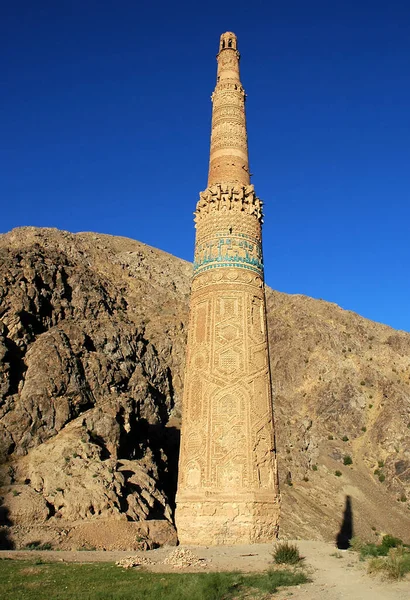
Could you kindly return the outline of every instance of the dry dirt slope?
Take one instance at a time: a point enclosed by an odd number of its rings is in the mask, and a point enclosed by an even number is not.
[[[91,233],[73,234],[52,229],[21,228],[0,236],[0,438],[3,521],[10,526],[3,529],[4,542],[21,544],[40,537],[69,548],[82,543],[108,547],[132,547],[137,529],[158,543],[175,539],[172,522],[185,339],[191,269],[190,264],[133,240]],[[346,500],[350,495],[356,532],[371,538],[380,532],[390,532],[410,540],[410,335],[362,318],[335,305],[299,295],[291,296],[267,289],[268,312],[280,472],[283,500],[282,534],[294,537],[333,539],[338,530]],[[121,528],[121,540],[111,535],[113,518]],[[352,466],[342,465],[346,455],[352,457]]]

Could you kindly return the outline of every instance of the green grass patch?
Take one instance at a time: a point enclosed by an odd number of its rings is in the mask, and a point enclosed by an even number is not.
[[[244,574],[235,572],[217,573],[152,573],[135,569],[124,570],[111,563],[91,563],[81,564],[28,561],[0,560],[0,576],[2,597],[12,600],[104,600],[157,600],[162,597],[171,600],[228,600],[251,590],[253,598],[257,599],[263,593],[274,593],[281,586],[299,585],[308,581],[306,575],[301,571],[293,572],[289,570],[270,570],[264,573]]]

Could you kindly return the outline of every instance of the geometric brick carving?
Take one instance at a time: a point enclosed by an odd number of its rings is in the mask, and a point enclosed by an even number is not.
[[[238,339],[240,333],[240,329],[237,324],[228,322],[229,323],[221,323],[216,326],[216,330],[217,336],[221,342],[231,342]]]
[[[278,532],[279,498],[271,386],[266,325],[266,313],[261,242],[262,204],[250,182],[245,113],[245,95],[239,76],[239,55],[235,34],[228,32],[221,36],[218,60],[217,84],[212,97],[213,107],[208,186],[200,195],[195,214],[196,232],[194,270],[191,294],[188,334],[176,511],[175,518],[180,542],[190,544],[211,544],[265,542],[274,539]]]

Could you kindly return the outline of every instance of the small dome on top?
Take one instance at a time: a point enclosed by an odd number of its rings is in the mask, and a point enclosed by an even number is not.
[[[237,39],[236,35],[232,32],[226,32],[221,35],[220,40],[220,45],[219,49],[220,51],[227,48],[237,49]]]

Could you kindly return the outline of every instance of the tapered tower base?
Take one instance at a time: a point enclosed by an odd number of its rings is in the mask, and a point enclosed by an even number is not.
[[[260,543],[266,543],[274,541],[278,534],[279,505],[278,501],[256,501],[239,502],[232,499],[228,500],[219,499],[218,501],[178,502],[177,524],[178,539],[181,544],[192,545],[230,545]]]

